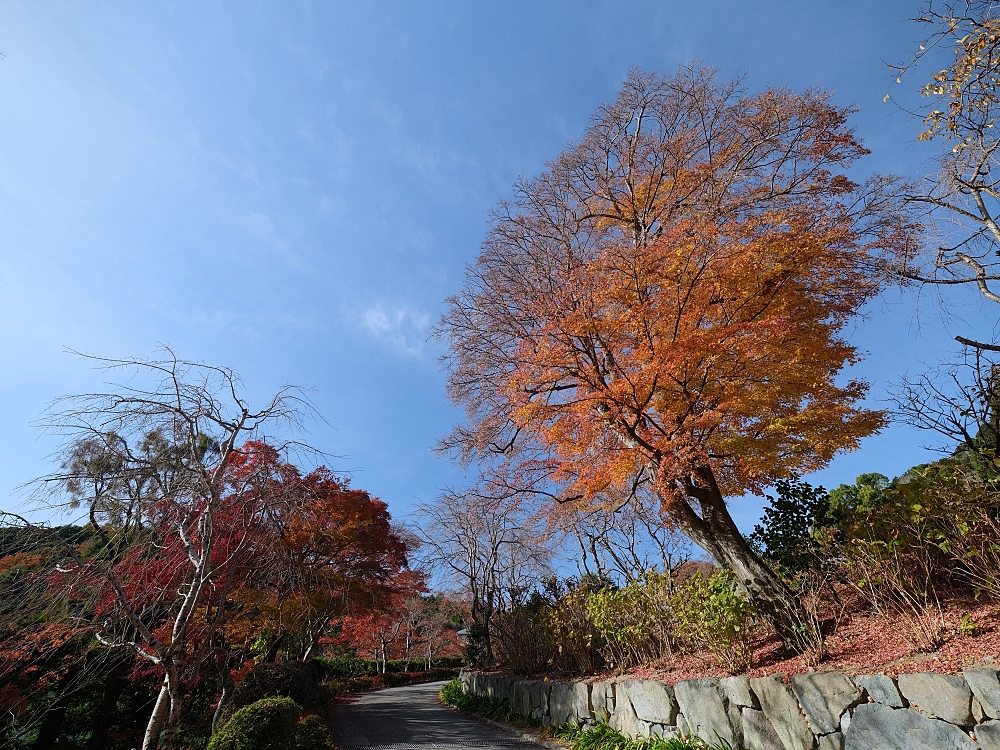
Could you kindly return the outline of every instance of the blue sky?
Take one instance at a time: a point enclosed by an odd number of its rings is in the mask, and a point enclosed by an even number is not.
[[[149,356],[163,342],[185,357],[233,367],[243,374],[251,394],[262,399],[286,382],[309,386],[327,423],[314,424],[306,440],[338,458],[332,466],[387,501],[396,516],[463,478],[430,448],[459,416],[445,398],[436,345],[425,339],[486,233],[488,211],[520,175],[531,176],[580,134],[597,105],[613,97],[629,67],[665,70],[696,57],[730,75],[745,72],[749,87],[831,88],[838,102],[861,108],[853,123],[873,153],[858,171],[917,174],[931,150],[914,142],[917,126],[881,100],[891,84],[885,61],[902,60],[914,45],[918,2],[510,2],[296,2],[84,3],[4,0],[0,13],[0,289],[0,508],[16,504],[18,485],[48,471],[52,443],[31,424],[53,397],[94,389],[104,378],[65,349],[111,356]],[[849,334],[869,356],[856,372],[873,382],[872,400],[880,404],[889,381],[953,351],[954,333],[989,335],[996,316],[973,299],[959,311],[966,318],[943,326],[933,304],[890,291]],[[830,486],[871,469],[894,475],[923,460],[928,437],[896,425],[813,478]],[[760,504],[750,499],[733,503],[738,522],[750,529]]]

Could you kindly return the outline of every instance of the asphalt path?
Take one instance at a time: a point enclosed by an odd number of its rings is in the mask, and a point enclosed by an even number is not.
[[[440,703],[437,696],[444,681],[420,685],[397,687],[347,697],[338,702],[331,716],[334,739],[341,750],[432,750],[436,748],[519,748],[523,750],[538,750],[539,746],[513,733],[500,730],[458,713]]]

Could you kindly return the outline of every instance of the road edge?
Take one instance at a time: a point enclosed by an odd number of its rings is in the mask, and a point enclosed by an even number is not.
[[[543,737],[525,730],[515,727],[472,713],[464,712],[442,701],[439,693],[435,697],[441,705],[460,715],[476,719],[480,722],[497,729],[511,733],[516,735],[522,739],[528,740],[537,745],[548,748],[550,750],[567,750],[568,746],[551,739]]]

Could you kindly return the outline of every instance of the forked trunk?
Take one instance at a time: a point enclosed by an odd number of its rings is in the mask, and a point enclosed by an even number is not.
[[[696,513],[689,503],[682,499],[666,502],[671,518],[681,531],[711,555],[719,565],[731,571],[751,602],[772,625],[788,650],[801,654],[812,646],[819,635],[811,620],[792,592],[752,549],[738,529],[729,512],[710,467],[701,467],[684,487],[687,497],[697,502],[701,513]]]
[[[274,663],[276,660],[279,652],[289,634],[288,630],[282,629],[276,638],[270,644],[264,656],[263,661],[265,663]]]

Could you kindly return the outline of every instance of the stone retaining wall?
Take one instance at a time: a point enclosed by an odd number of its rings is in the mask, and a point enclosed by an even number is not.
[[[814,672],[795,675],[787,684],[781,676],[754,678],[735,677],[685,680],[673,686],[651,680],[561,682],[526,679],[464,671],[460,676],[465,692],[501,700],[519,713],[553,726],[571,722],[582,725],[605,721],[625,735],[646,737],[651,736],[696,735],[714,744],[723,739],[736,748],[758,750],[1000,750],[1000,680],[994,668],[966,669],[961,677],[928,673],[900,675],[897,680],[885,675],[848,676],[837,672]]]

